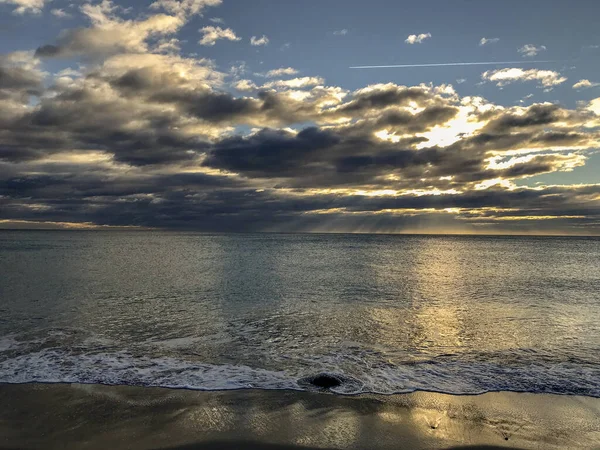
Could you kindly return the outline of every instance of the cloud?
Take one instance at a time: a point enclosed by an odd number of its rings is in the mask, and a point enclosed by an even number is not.
[[[116,7],[109,0],[104,0],[98,5],[85,4],[80,8],[82,13],[90,20],[92,26],[88,28],[78,28],[68,30],[61,34],[57,43],[40,47],[36,50],[36,54],[41,57],[66,57],[82,55],[89,57],[97,57],[120,53],[129,52],[143,53],[149,51],[148,39],[174,34],[186,23],[181,17],[162,14],[152,15],[140,20],[125,20],[115,15]]]
[[[546,46],[542,45],[538,47],[532,44],[527,44],[517,49],[519,50],[517,51],[522,54],[523,57],[533,57],[537,55],[539,53],[543,51],[546,51]]]
[[[235,88],[240,91],[251,91],[256,90],[259,88],[258,87],[255,83],[250,80],[243,79],[236,82],[234,85]]]
[[[538,229],[553,227],[571,232],[600,230],[600,185],[522,187],[524,179],[534,184],[538,176],[578,170],[600,147],[600,109],[598,99],[570,108],[548,102],[523,106],[503,106],[476,96],[462,96],[449,85],[369,84],[353,91],[325,83],[320,76],[297,77],[299,71],[290,67],[275,68],[263,75],[263,87],[244,76],[245,65],[236,60],[234,69],[223,73],[209,59],[180,55],[178,34],[198,3],[190,2],[171,7],[161,2],[163,12],[121,17],[123,10],[106,1],[80,7],[89,25],[62,33],[51,48],[0,55],[0,220],[124,226],[165,227],[214,231],[309,231],[320,230],[369,231],[418,229],[419,224],[451,223],[462,229],[527,229],[533,222]],[[547,88],[565,82],[558,72],[517,69],[484,72],[483,80],[501,84],[529,80]],[[68,65],[57,73],[45,73],[41,56],[69,56]]]
[[[582,79],[573,85],[573,89],[585,89],[593,87],[600,86],[600,83],[594,82],[590,82],[590,81],[586,79]]]
[[[525,103],[525,101],[530,99],[534,97],[534,94],[531,93],[526,95],[518,101],[520,102],[518,103]]]
[[[333,31],[333,35],[339,36],[343,36],[347,35],[349,31],[346,29],[343,29],[339,30]]]
[[[209,19],[212,23],[222,24],[226,24],[225,23],[224,19],[216,17],[214,17]]]
[[[414,44],[421,43],[426,39],[431,38],[431,33],[423,33],[425,34],[413,35],[409,35],[405,40],[406,43],[410,44]]]
[[[173,54],[177,53],[181,50],[180,43],[179,39],[175,38],[160,38],[157,42],[153,49],[154,53],[173,53]]]
[[[291,67],[286,67],[288,68],[283,68],[275,69],[271,70],[266,73],[266,77],[273,78],[282,76],[287,75],[294,75],[298,74],[298,70],[295,69]]]
[[[294,89],[303,88],[320,85],[324,84],[324,79],[320,77],[303,77],[286,80],[278,80],[266,83],[261,87],[265,89],[278,88],[289,88]]]
[[[202,15],[205,8],[218,6],[222,4],[222,0],[157,0],[149,6],[153,9],[161,9],[171,14],[181,16]]]
[[[0,0],[0,4],[11,4],[17,7],[13,10],[13,14],[17,15],[21,15],[29,13],[32,14],[40,14],[45,4],[45,0]]]
[[[38,99],[44,91],[44,82],[48,74],[41,69],[40,61],[33,56],[33,52],[25,52],[21,51],[0,55],[0,101],[3,105],[0,109],[0,142],[0,162],[2,158],[2,150],[6,144],[3,127],[17,120],[29,111],[32,101]]]
[[[247,72],[247,65],[245,61],[239,61],[238,64],[232,65],[229,70],[230,74],[235,77],[239,77],[243,75]]]
[[[267,36],[263,35],[261,38],[254,36],[251,37],[250,42],[252,46],[264,46],[268,44],[269,40]]]
[[[53,9],[50,11],[52,15],[58,18],[69,18],[73,16],[62,9]]]
[[[488,38],[482,37],[479,43],[479,46],[483,46],[491,44],[495,44],[495,43],[499,42],[500,39],[498,38]]]
[[[199,30],[203,35],[203,36],[198,43],[205,46],[214,46],[217,40],[221,40],[221,39],[233,41],[239,41],[242,39],[236,35],[234,31],[230,28],[224,29],[220,27],[210,26],[206,26]]]
[[[599,116],[600,116],[600,98],[597,98],[590,101],[586,109],[590,111]]]
[[[513,68],[506,68],[495,70],[487,71],[482,74],[482,79],[496,83],[497,86],[501,87],[516,82],[537,81],[542,87],[551,87],[559,85],[565,82],[568,78],[555,71],[546,70]]]

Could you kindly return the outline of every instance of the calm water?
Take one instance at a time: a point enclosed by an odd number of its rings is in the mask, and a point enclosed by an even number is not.
[[[412,391],[418,389],[458,393],[511,390],[600,396],[600,238],[450,237],[335,235],[216,235],[158,232],[4,232],[0,232],[0,382],[91,382],[216,389],[245,388],[307,388],[301,379],[324,371],[346,376],[337,393],[375,392],[387,393]]]

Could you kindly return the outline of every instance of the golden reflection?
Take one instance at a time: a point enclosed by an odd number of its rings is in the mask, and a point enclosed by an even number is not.
[[[214,401],[206,404],[200,407],[191,409],[187,411],[183,419],[186,423],[187,428],[191,428],[203,432],[217,431],[218,432],[235,429],[236,415],[236,411],[224,404]]]
[[[384,422],[394,424],[398,424],[406,421],[406,417],[401,413],[404,411],[399,411],[396,407],[395,409],[388,408],[377,411],[377,417]]]
[[[417,258],[413,267],[418,284],[418,295],[422,298],[415,316],[420,326],[424,339],[423,344],[427,346],[456,348],[462,346],[463,342],[462,334],[464,305],[461,304],[461,281],[463,277],[461,264],[464,259],[461,244],[434,240],[433,242],[423,241],[421,248],[416,257]]]
[[[497,294],[487,291],[472,277],[471,256],[466,249],[473,249],[454,239],[419,240],[417,247],[401,250],[411,252],[412,265],[408,268],[394,268],[393,261],[398,259],[388,249],[385,258],[391,262],[373,267],[377,277],[385,278],[394,277],[398,279],[397,301],[388,306],[382,305],[366,309],[370,323],[375,324],[371,331],[379,343],[397,354],[400,359],[407,349],[416,354],[450,354],[474,351],[478,353],[521,347],[524,342],[536,342],[536,337],[528,335],[521,322],[529,314],[515,305],[499,301],[503,292],[499,285]],[[493,261],[493,252],[490,252],[490,264],[478,268],[478,273],[492,280],[499,275]],[[405,275],[417,280],[417,286],[409,290],[400,283]],[[392,365],[398,361],[389,361]],[[489,251],[482,247],[481,251]]]
[[[313,446],[319,446],[326,442],[328,447],[339,448],[352,448],[360,436],[361,425],[361,421],[359,416],[350,411],[330,411],[322,415],[319,421],[312,424],[313,426],[302,436],[296,439],[296,445]]]

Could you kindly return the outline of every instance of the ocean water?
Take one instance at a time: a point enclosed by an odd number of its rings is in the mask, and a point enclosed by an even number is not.
[[[268,389],[314,389],[306,380],[319,373],[335,374],[343,383],[331,390],[339,394],[370,392],[390,394],[420,390],[465,394],[504,390],[600,396],[600,238],[253,234],[207,234],[174,232],[72,231],[4,231],[0,233],[0,382],[75,382],[159,386],[209,390],[249,388]]]

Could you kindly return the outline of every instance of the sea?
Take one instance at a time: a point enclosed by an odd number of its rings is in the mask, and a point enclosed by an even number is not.
[[[510,391],[600,396],[600,238],[570,237],[454,236],[330,234],[216,234],[158,231],[0,231],[0,383],[91,383],[150,386],[204,390],[251,389],[319,390],[312,381],[324,374],[340,381],[328,390],[341,396],[363,393],[395,394],[420,390],[456,394],[477,394],[492,391]]]

